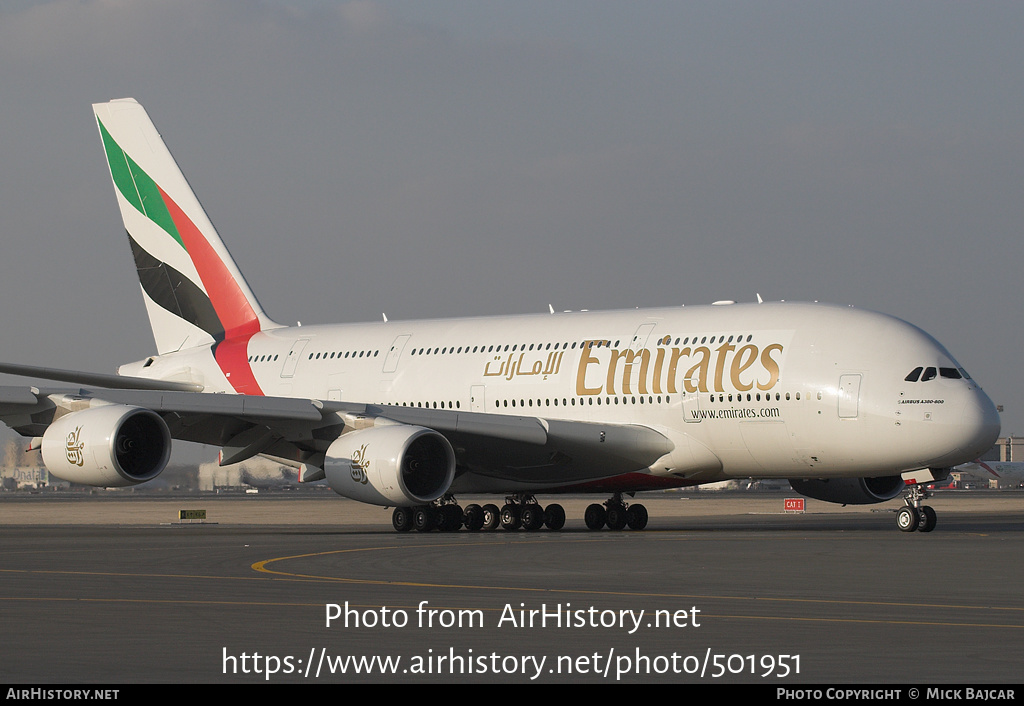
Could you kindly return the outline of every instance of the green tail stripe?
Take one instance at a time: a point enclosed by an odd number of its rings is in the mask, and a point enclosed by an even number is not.
[[[106,129],[102,122],[97,119],[114,183],[125,198],[140,212],[158,225],[170,235],[185,249],[184,244],[161,196],[158,186],[120,147]]]

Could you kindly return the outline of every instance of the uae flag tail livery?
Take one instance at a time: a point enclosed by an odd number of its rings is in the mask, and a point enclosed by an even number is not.
[[[259,331],[278,327],[265,314],[143,107],[132,98],[93,105],[96,119],[140,281],[159,355],[210,344],[215,346],[215,359],[237,393],[263,394],[248,364],[246,352],[249,338]]]

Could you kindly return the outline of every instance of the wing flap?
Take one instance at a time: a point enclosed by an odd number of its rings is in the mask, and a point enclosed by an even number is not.
[[[14,406],[38,404],[39,400],[37,396],[31,388],[19,386],[0,386],[0,406],[12,405]]]

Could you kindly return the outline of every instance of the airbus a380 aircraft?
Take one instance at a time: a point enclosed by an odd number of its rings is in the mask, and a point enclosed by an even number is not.
[[[836,503],[875,503],[895,498],[910,483],[896,522],[902,531],[933,530],[936,518],[916,483],[944,477],[950,467],[976,458],[998,438],[999,418],[990,399],[936,339],[904,321],[877,313],[818,303],[764,303],[420,321],[289,327],[271,321],[258,303],[143,108],[131,98],[93,106],[159,354],[105,375],[3,364],[0,371],[73,383],[80,389],[0,388],[0,419],[40,447],[48,469],[62,479],[99,486],[128,486],[152,480],[165,468],[173,438],[217,445],[224,465],[262,454],[298,468],[301,482],[326,479],[337,494],[391,508],[397,530],[457,529],[562,527],[566,515],[558,503],[541,508],[534,494],[587,491],[611,495],[586,511],[586,526],[642,529],[648,521],[644,506],[623,499],[637,491],[693,485],[741,477],[786,478],[804,495]],[[506,495],[505,507],[456,504],[457,492]]]

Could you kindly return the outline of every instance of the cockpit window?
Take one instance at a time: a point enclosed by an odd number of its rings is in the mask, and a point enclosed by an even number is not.
[[[938,375],[945,379],[971,379],[964,369],[960,368],[946,367],[918,367],[913,370],[905,377],[905,381],[910,382],[926,382],[935,379]]]

